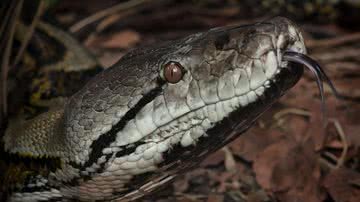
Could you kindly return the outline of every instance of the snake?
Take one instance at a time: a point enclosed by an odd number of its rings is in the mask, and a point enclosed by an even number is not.
[[[101,71],[96,65],[96,61],[83,59],[88,55],[79,55],[83,60],[75,64],[90,67],[92,76],[87,82],[78,80],[81,86],[67,93],[59,93],[63,99],[43,104],[49,107],[44,110],[39,110],[24,119],[10,119],[2,141],[10,168],[5,177],[7,186],[7,201],[133,201],[151,194],[185,172],[194,168],[204,159],[248,130],[267,109],[298,82],[307,66],[314,74],[323,99],[323,82],[327,83],[334,89],[330,80],[316,61],[307,56],[306,48],[300,28],[293,22],[283,17],[276,17],[256,24],[227,26],[215,28],[179,39],[134,49],[128,53],[112,66]],[[62,56],[77,59],[76,52]],[[75,40],[64,47],[77,45]],[[72,67],[57,73],[71,72]],[[49,25],[43,24],[41,29],[49,29]],[[34,164],[40,164],[40,168],[34,169]],[[47,101],[56,96],[49,94]],[[72,81],[68,78],[62,85]],[[19,164],[26,164],[19,168]]]

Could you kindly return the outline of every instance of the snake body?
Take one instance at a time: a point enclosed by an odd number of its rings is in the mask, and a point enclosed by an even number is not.
[[[59,162],[56,167],[47,172],[32,172],[21,182],[13,186],[9,197],[9,201],[26,201],[67,200],[74,199],[82,201],[105,200],[134,200],[152,192],[173,179],[178,175],[200,163],[205,157],[223,146],[247,130],[267,108],[278,99],[299,80],[303,72],[301,67],[283,60],[283,53],[288,50],[304,54],[306,50],[302,36],[296,25],[285,18],[278,17],[271,20],[251,25],[214,28],[205,32],[194,34],[184,38],[131,51],[111,67],[99,73],[78,91],[63,102],[30,119],[10,122],[3,139],[5,151],[12,155],[29,156],[35,159],[50,158]],[[170,63],[181,68],[181,79],[176,82],[169,82],[166,77],[165,67]]]

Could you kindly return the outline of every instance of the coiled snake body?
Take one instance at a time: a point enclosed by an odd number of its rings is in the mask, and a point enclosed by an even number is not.
[[[157,188],[165,184],[181,173],[195,166],[208,155],[226,144],[248,129],[257,118],[300,79],[304,69],[283,59],[285,52],[290,51],[306,55],[306,49],[299,29],[287,19],[279,17],[268,21],[251,25],[215,28],[205,32],[192,35],[175,41],[131,51],[116,64],[96,75],[84,87],[61,104],[28,120],[10,122],[4,137],[4,149],[13,155],[31,156],[33,158],[44,158],[57,159],[60,163],[48,173],[32,172],[20,183],[13,186],[9,201],[35,201],[76,199],[81,201],[96,200],[134,200],[152,192]]]

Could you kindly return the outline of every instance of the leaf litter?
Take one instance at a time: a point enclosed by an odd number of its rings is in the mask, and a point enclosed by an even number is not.
[[[319,202],[323,201],[346,202],[360,201],[360,99],[360,36],[359,32],[344,29],[333,23],[329,23],[325,26],[317,26],[317,30],[324,33],[337,33],[337,35],[321,39],[315,37],[306,29],[309,22],[303,22],[305,36],[310,48],[310,55],[323,66],[339,91],[349,99],[337,100],[331,95],[329,87],[325,86],[325,96],[329,120],[325,129],[322,125],[319,94],[313,77],[308,70],[298,84],[267,112],[260,119],[254,127],[221,150],[217,151],[202,162],[199,168],[185,174],[174,182],[154,195],[147,197],[144,201],[180,201],[185,202],[205,201],[212,202],[235,201],[274,201],[289,202],[300,201]],[[250,23],[269,17],[260,15],[248,15],[245,9],[236,1],[237,9],[231,8],[230,3],[226,3],[222,6],[210,6],[203,1],[195,6],[188,2],[177,1],[164,3],[156,1],[158,3],[137,6],[117,13],[113,13],[99,20],[97,31],[91,31],[84,43],[98,58],[105,67],[113,64],[132,48],[174,38],[213,27],[239,23]],[[69,8],[67,12],[57,11],[56,15],[60,21],[68,16],[82,16],[72,9],[72,5],[65,2],[60,6]],[[93,12],[95,4],[89,3],[85,9]],[[337,37],[339,29],[342,35]]]

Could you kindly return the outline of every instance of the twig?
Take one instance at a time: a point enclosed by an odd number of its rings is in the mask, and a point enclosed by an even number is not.
[[[358,58],[359,54],[359,50],[360,49],[347,46],[346,47],[338,48],[336,50],[336,54],[333,53],[335,52],[328,52],[317,54],[313,54],[313,58],[314,57],[322,61],[322,62],[331,63],[335,61],[343,60],[351,58]]]
[[[0,29],[0,36],[5,36],[3,37],[1,38],[5,38],[6,33],[5,30],[7,26],[9,19],[13,13],[12,12],[16,6],[16,3],[11,2],[8,9],[6,13],[6,16],[2,19],[2,23]],[[6,10],[6,6],[4,6],[5,8]]]
[[[106,9],[100,11],[90,16],[83,19],[71,26],[69,30],[73,33],[78,31],[85,27],[86,26],[102,18],[117,12],[129,9],[133,7],[135,7],[144,3],[148,2],[150,0],[132,0],[123,3],[119,3],[119,4]]]
[[[323,48],[328,47],[337,46],[342,44],[360,40],[360,32],[358,32],[356,33],[350,34],[338,37],[330,38],[332,39],[314,40],[309,40],[307,43],[308,48]]]
[[[324,169],[331,170],[333,170],[337,167],[335,166],[324,158],[319,158],[319,162],[320,166]]]
[[[11,20],[10,20],[13,13],[16,7],[16,1],[8,1],[5,3],[9,3],[6,5],[2,5],[1,8],[2,8],[1,13],[4,13],[4,16],[0,16],[4,19],[3,20],[0,27],[0,49],[5,49],[6,46],[8,41],[7,38],[8,32],[5,32],[5,30],[8,30],[10,25]],[[4,82],[0,81],[0,131],[4,126],[5,120],[5,113],[3,110],[4,102],[6,102],[7,98],[3,98],[3,86],[2,88],[3,83]],[[3,54],[0,59],[1,59],[1,64],[4,62],[5,58],[5,54]],[[0,76],[2,79],[3,72],[2,68],[4,67],[0,66]]]
[[[337,162],[338,161],[336,156],[332,153],[328,151],[324,151],[323,154],[325,156],[332,161]],[[334,168],[336,168],[335,165]]]
[[[125,11],[120,14],[116,14],[109,16],[105,18],[100,22],[99,23],[96,27],[96,31],[97,33],[102,32],[102,31],[116,22],[117,22],[123,18],[132,14],[136,13],[139,10],[135,8],[130,10]]]
[[[193,201],[198,200],[205,199],[208,197],[205,195],[197,194],[183,193],[179,192],[175,192],[174,194],[176,198],[183,198],[193,200]]]
[[[357,62],[347,61],[338,61],[340,62],[335,61],[335,62],[328,63],[325,65],[329,68],[326,69],[330,69],[336,71],[334,72],[338,72],[342,75],[338,75],[342,78],[343,74],[345,74],[351,71],[355,74],[356,74],[360,75],[360,72],[358,72],[359,64],[355,63]],[[336,76],[338,76],[337,74]],[[359,51],[360,53],[360,50]]]
[[[296,108],[288,108],[283,110],[282,110],[276,113],[273,117],[273,118],[277,120],[286,115],[290,114],[294,114],[302,116],[309,117],[311,116],[311,113],[305,110]]]
[[[21,11],[23,3],[23,0],[20,0],[17,4],[14,13],[13,18],[11,19],[8,38],[7,37],[7,42],[4,53],[3,58],[1,65],[1,93],[3,107],[2,112],[5,117],[7,114],[7,82],[9,67],[9,63],[11,52],[13,40],[14,35],[16,27],[16,21]]]
[[[320,158],[321,163],[331,170],[341,168],[339,167],[343,166],[345,161],[348,150],[348,146],[349,148],[347,141],[346,136],[340,123],[337,119],[329,119],[329,124],[331,121],[334,125],[340,137],[341,141],[343,144],[343,149],[340,157],[338,159],[333,153],[326,151],[324,151],[323,155],[335,162],[336,162],[336,165],[334,165],[324,158]]]
[[[39,21],[42,14],[45,6],[45,2],[44,0],[40,0],[39,5],[36,12],[32,22],[26,34],[19,50],[16,56],[12,65],[10,66],[16,66],[19,62],[22,57],[25,50],[32,36],[36,26]]]
[[[283,124],[285,120],[284,121],[283,116],[290,115],[288,114],[293,114],[302,116],[307,117],[311,117],[311,113],[305,110],[296,108],[287,108],[278,112],[273,115],[273,119],[275,120],[275,124],[271,124],[270,128],[271,127],[275,127],[277,126],[281,127]]]
[[[339,168],[344,164],[348,150],[348,145],[347,141],[346,136],[343,129],[341,125],[337,119],[331,119],[328,121],[333,122],[333,123],[338,133],[343,144],[343,149],[340,157],[337,161],[336,169],[337,168]]]
[[[96,31],[91,33],[90,34],[85,40],[85,43],[83,44],[89,44],[96,38],[97,34],[101,32],[109,26],[115,22],[120,20],[120,19],[124,17],[132,14],[136,12],[138,10],[136,9],[133,9],[125,11],[120,14],[115,14],[111,16],[109,16],[104,19],[100,22],[99,23],[96,28]]]
[[[234,173],[235,171],[236,173],[236,162],[232,153],[230,149],[226,146],[221,149],[223,150],[225,154],[225,158],[224,162],[226,170]]]
[[[266,127],[266,123],[262,120],[260,118],[257,122],[259,127],[262,129],[264,129]]]

